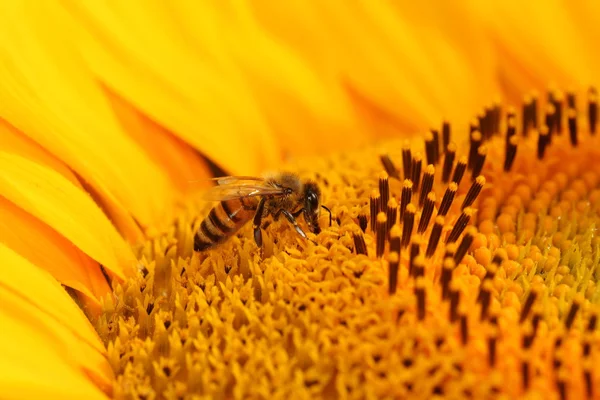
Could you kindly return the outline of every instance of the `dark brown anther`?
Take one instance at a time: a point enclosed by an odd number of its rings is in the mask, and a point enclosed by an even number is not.
[[[561,367],[563,362],[562,361],[557,355],[554,355],[553,361],[552,364],[555,371],[556,372],[558,372],[559,371]]]
[[[419,199],[419,206],[423,206],[426,197],[431,191],[433,187],[435,170],[434,166],[430,164],[426,168],[423,177],[420,194]]]
[[[480,175],[486,160],[487,152],[487,146],[483,145],[479,147],[479,148],[476,155],[471,173],[471,180],[473,181]]]
[[[454,281],[450,281],[450,290],[449,299],[450,297],[449,316],[450,322],[453,323],[458,319],[458,309],[460,297],[460,292],[458,288],[454,283]]]
[[[490,107],[486,107],[483,122],[482,130],[483,137],[488,139],[492,137],[494,132],[493,131],[493,121],[492,108]]]
[[[502,107],[500,102],[499,100],[495,102],[494,101],[493,112],[493,127],[494,127],[493,131],[494,135],[498,134],[500,133],[500,129],[502,113]]]
[[[452,177],[451,181],[457,183],[455,184],[460,185],[460,183],[463,177],[467,167],[467,161],[466,157],[462,156],[459,160],[454,171],[453,177]]]
[[[481,307],[480,320],[483,321],[487,319],[490,305],[491,301],[491,296],[492,284],[491,280],[486,280],[481,284],[480,289],[480,295],[481,303],[480,301]]]
[[[440,282],[442,290],[442,299],[447,300],[450,295],[450,284],[452,276],[452,273],[456,265],[452,258],[449,257],[444,260],[442,267],[442,270],[440,278]]]
[[[555,346],[555,351],[560,348],[562,347],[563,341],[563,337],[557,337],[556,339],[555,337],[555,341],[554,348]]]
[[[420,185],[421,176],[422,162],[422,157],[421,153],[416,153],[413,158],[412,169],[412,181],[414,186],[414,190],[418,192]]]
[[[360,254],[367,255],[367,247],[362,234],[358,232],[357,233],[353,233],[353,236],[354,246],[356,254]]]
[[[528,136],[529,130],[533,127],[533,123],[532,100],[530,96],[526,96],[523,104],[522,113],[522,131],[524,136]]]
[[[451,137],[451,127],[449,122],[448,121],[444,121],[442,127],[442,135],[443,147],[443,151],[446,152],[450,143]]]
[[[452,229],[447,239],[446,238],[446,243],[451,243],[456,242],[468,224],[474,212],[472,208],[468,207],[463,210],[463,211],[457,220]]]
[[[522,346],[525,350],[530,349],[533,344],[534,340],[535,340],[536,330],[533,329],[533,325],[529,326],[530,325],[527,325],[522,328]]]
[[[589,128],[591,135],[595,135],[597,130],[598,110],[598,105],[597,100],[598,96],[595,88],[590,88],[588,92],[588,118]]]
[[[395,198],[392,198],[388,200],[386,209],[387,223],[387,233],[386,235],[389,239],[389,233],[392,227],[396,224],[398,211],[398,204]]]
[[[478,125],[478,130],[481,134],[483,140],[488,138],[488,133],[486,129],[485,117],[486,115],[486,110],[484,107],[484,110],[477,115]]]
[[[595,331],[597,323],[597,313],[595,312],[593,312],[590,316],[587,327],[587,331],[590,332],[591,332]]]
[[[538,291],[536,287],[532,287],[530,291],[523,307],[521,311],[519,322],[519,323],[523,323],[526,320],[538,295]]]
[[[558,380],[557,383],[557,385],[559,393],[560,400],[567,400],[566,383],[564,380]]]
[[[389,295],[395,294],[397,287],[397,283],[399,264],[400,259],[399,258],[399,253],[395,252],[390,252],[388,256],[389,276]]]
[[[468,321],[467,316],[466,314],[462,314],[461,316],[460,314],[460,327],[461,341],[463,345],[466,345],[468,340]]]
[[[546,149],[550,142],[550,136],[548,128],[546,126],[542,126],[540,129],[538,139],[537,152],[537,156],[539,160],[542,160],[544,156]]]
[[[496,273],[498,268],[502,262],[502,260],[497,254],[492,260],[492,262],[487,266],[485,275],[482,283],[487,281],[491,281],[494,277]],[[477,302],[481,302],[481,290],[478,295]]]
[[[589,340],[585,340],[583,343],[583,347],[582,351],[583,357],[589,357],[591,352],[591,344]]]
[[[420,273],[425,271],[418,270],[419,265],[417,265],[416,260],[419,255],[420,249],[420,245],[421,239],[415,236],[415,240],[411,244],[410,248],[409,261],[409,276],[417,277],[423,275]],[[424,261],[420,263],[420,267],[424,267]],[[422,255],[421,258],[422,260]]]
[[[556,90],[549,88],[548,92],[547,93],[547,103],[550,104],[554,105],[556,102]]]
[[[482,140],[482,135],[480,131],[476,130],[470,134],[470,142],[469,155],[468,160],[467,167],[470,171],[472,169],[477,155],[477,152],[481,144]]]
[[[575,319],[575,317],[581,306],[583,302],[583,296],[580,294],[578,294],[574,296],[573,301],[570,308],[566,318],[565,321],[565,326],[567,330],[571,329],[572,326]]]
[[[477,231],[475,227],[469,227],[472,228],[467,230],[454,255],[454,260],[457,265],[461,263],[463,259],[474,240],[474,237]]]
[[[521,365],[522,367],[522,377],[524,390],[527,391],[529,388],[529,378],[530,374],[529,369],[529,365],[530,365],[528,360],[524,360]]]
[[[586,368],[584,371],[584,379],[586,391],[586,394],[588,399],[592,399],[594,398],[593,393],[593,384],[591,370]]]
[[[560,135],[562,134],[563,130],[563,114],[564,108],[563,106],[564,94],[560,91],[556,97],[556,100],[554,104],[555,108],[555,120],[556,132]]]
[[[545,125],[548,129],[548,135],[549,143],[553,142],[552,141],[552,137],[555,133],[556,129],[556,109],[554,105],[555,104],[548,104],[546,108]]]
[[[382,256],[384,252],[385,248],[387,232],[387,218],[386,213],[382,212],[377,213],[376,226],[376,255],[378,258]]]
[[[406,208],[403,220],[402,243],[402,248],[406,248],[410,242],[412,234],[416,209],[413,204],[409,204]]]
[[[415,288],[415,294],[417,302],[417,316],[420,321],[424,320],[425,316],[426,309],[425,288],[425,282],[424,278],[420,277],[416,279]]]
[[[475,179],[465,197],[461,206],[461,211],[468,207],[469,207],[473,204],[480,193],[482,189],[486,182],[485,176],[479,175]]]
[[[569,90],[566,96],[567,108],[571,109],[575,109],[576,107],[576,94],[571,90]]]
[[[531,108],[532,129],[537,129],[538,127],[538,121],[538,94],[536,93],[532,93]]]
[[[432,217],[436,199],[435,193],[430,191],[424,202],[424,203],[419,223],[417,233],[421,234],[425,232],[427,228]]]
[[[527,334],[523,336],[522,341],[522,346],[527,349],[531,347],[535,338],[534,335],[530,334]]]
[[[404,180],[401,196],[400,208],[399,217],[401,221],[403,221],[406,209],[409,204],[411,204],[412,199],[413,185],[412,181],[408,180]]]
[[[376,221],[377,215],[381,210],[379,209],[380,203],[380,197],[379,193],[375,190],[373,190],[370,197],[370,215],[371,229],[374,234],[376,231]]]
[[[539,322],[541,321],[542,315],[540,311],[536,311],[533,313],[532,320],[532,334],[535,338],[536,333],[537,335],[537,330],[539,326]]]
[[[399,256],[400,258],[401,252],[401,232],[402,232],[399,224],[395,224],[391,229],[389,235],[390,235],[389,246],[389,251],[392,252],[396,252]]]
[[[496,131],[495,116],[495,109],[496,105],[493,105],[489,107],[486,115],[486,119],[487,129],[489,133],[490,138],[498,133],[497,129]]]
[[[507,142],[511,137],[516,135],[516,122],[515,118],[511,118],[507,120],[507,125],[506,138]]]
[[[493,279],[498,270],[499,266],[500,267],[504,260],[499,254],[495,254],[491,262],[487,267],[486,270],[486,274],[483,279]]]
[[[368,218],[367,216],[363,214],[359,214],[358,217],[358,224],[363,233],[366,232],[367,227],[368,225]]]
[[[433,134],[432,132],[428,132],[425,136],[425,150],[426,160],[427,164],[435,164],[435,156],[434,139]]]
[[[569,109],[568,111],[567,109],[568,126],[570,141],[573,147],[578,145],[577,119],[577,115],[575,110],[573,109]]]
[[[434,157],[434,163],[432,164],[436,165],[439,163],[440,157],[440,139],[438,130],[433,129],[435,130],[432,130],[433,139]],[[427,163],[430,164],[432,163]]]
[[[438,215],[435,220],[434,225],[431,231],[426,251],[426,257],[431,258],[434,254],[436,250],[441,237],[441,235],[444,223],[444,217]]]
[[[387,174],[391,177],[400,180],[400,172],[395,165],[389,156],[390,155],[384,154],[386,155],[381,155],[380,158],[382,164]]]
[[[509,172],[511,169],[515,159],[517,151],[518,140],[518,136],[512,136],[506,143],[504,170],[505,172]]]
[[[403,165],[404,179],[412,179],[412,155],[409,144],[407,143],[403,146],[402,153],[402,159]]]
[[[384,172],[379,176],[379,190],[380,200],[379,211],[386,211],[388,202],[390,198],[389,185],[388,175]]]
[[[445,192],[439,207],[438,211],[438,215],[442,216],[446,216],[449,211],[458,189],[458,184],[454,182],[451,182]]]
[[[494,368],[496,363],[497,345],[497,334],[495,329],[490,335],[487,340],[488,344],[488,363],[491,368]]]
[[[456,154],[456,146],[454,143],[450,143],[446,148],[447,149],[445,154],[443,167],[442,174],[442,183],[448,183],[452,172],[453,167]]]

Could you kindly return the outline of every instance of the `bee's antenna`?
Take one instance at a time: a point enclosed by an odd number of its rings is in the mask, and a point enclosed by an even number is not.
[[[329,214],[330,218],[329,219],[329,226],[333,225],[332,224],[332,214],[329,208],[323,205],[320,206],[325,209]]]

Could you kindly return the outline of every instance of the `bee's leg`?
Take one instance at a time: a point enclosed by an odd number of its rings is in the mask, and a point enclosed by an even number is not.
[[[278,209],[273,215],[273,220],[276,222],[283,211],[283,209]],[[302,208],[297,211],[290,214],[295,218],[298,218],[302,213],[304,210],[304,208]]]
[[[286,210],[282,209],[278,210],[285,215],[288,221],[293,225],[295,229],[303,238],[308,239],[307,235],[306,234],[298,224],[293,214]],[[313,243],[315,243],[316,244],[317,243],[313,241]]]
[[[320,206],[325,209],[329,214],[329,226],[333,225],[332,224],[332,214],[329,208],[323,205]]]
[[[262,238],[261,223],[263,215],[265,203],[265,198],[261,198],[261,199],[257,207],[253,221],[253,225],[254,237],[256,243],[259,248],[262,248]]]
[[[276,222],[280,216],[282,211],[282,209],[277,210],[275,213],[272,214],[273,220],[274,221]]]

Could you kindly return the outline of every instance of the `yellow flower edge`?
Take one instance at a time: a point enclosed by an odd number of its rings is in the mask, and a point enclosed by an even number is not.
[[[193,199],[169,231],[138,248],[139,274],[114,287],[115,297],[104,301],[97,328],[107,347],[109,361],[115,372],[114,398],[181,398],[190,392],[209,398],[307,398],[494,397],[586,398],[600,394],[600,373],[593,366],[600,350],[597,326],[599,294],[598,284],[599,241],[595,234],[600,210],[600,135],[597,131],[597,95],[592,89],[587,96],[551,92],[546,100],[528,96],[520,113],[496,104],[483,110],[464,131],[445,125],[417,141],[391,141],[356,152],[294,161],[285,168],[318,182],[334,218],[330,228],[326,212],[320,219],[323,232],[304,241],[285,221],[272,222],[263,232],[263,250],[256,248],[249,225],[219,248],[198,254],[192,250],[194,232],[211,205]]]

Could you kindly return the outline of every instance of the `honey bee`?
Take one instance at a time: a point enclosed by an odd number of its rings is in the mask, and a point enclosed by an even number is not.
[[[321,204],[321,192],[317,183],[309,180],[303,181],[295,174],[284,172],[267,177],[237,176],[227,176],[219,178],[215,178],[217,185],[207,191],[204,199],[220,202],[212,208],[208,215],[201,223],[199,228],[194,237],[194,251],[203,251],[214,247],[224,242],[242,228],[248,221],[253,220],[253,231],[254,239],[258,247],[262,247],[262,235],[261,224],[263,219],[270,215],[276,222],[282,214],[294,227],[300,236],[307,238],[306,234],[298,224],[296,218],[302,215],[308,227],[313,233],[318,234],[321,230],[318,221],[321,207],[329,212],[329,222],[331,226],[331,211],[325,206]]]

